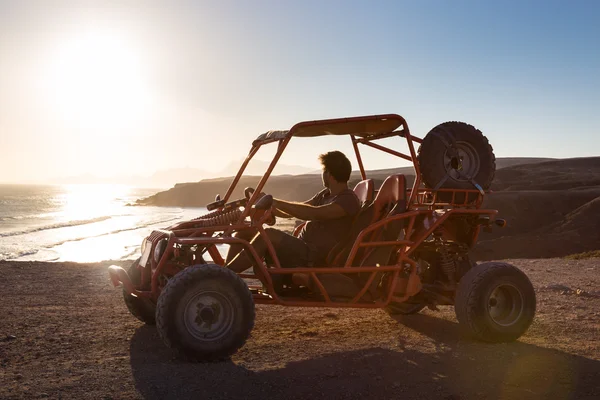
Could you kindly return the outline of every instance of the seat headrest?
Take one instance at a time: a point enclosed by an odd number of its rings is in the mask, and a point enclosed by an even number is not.
[[[361,203],[363,204],[369,201],[373,200],[374,194],[374,184],[372,179],[367,179],[357,183],[353,190],[356,195]]]

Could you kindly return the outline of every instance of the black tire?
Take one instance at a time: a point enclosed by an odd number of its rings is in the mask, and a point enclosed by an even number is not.
[[[149,299],[132,296],[132,295],[123,290],[123,296],[126,305],[131,314],[141,321],[149,325],[155,325],[155,315],[156,305]],[[139,258],[131,264],[127,272],[134,286],[138,288],[141,283],[141,272],[138,266],[140,259]]]
[[[472,269],[476,267],[478,265],[473,261],[472,261],[468,255],[461,257],[461,259],[457,260],[456,267],[456,280],[459,281]]]
[[[477,339],[488,342],[507,342],[516,340],[527,330],[534,318],[536,307],[536,298],[534,289],[529,279],[521,270],[507,263],[495,262],[490,262],[477,265],[467,272],[459,283],[455,300],[455,308],[456,316],[462,328]]]
[[[183,358],[196,361],[214,361],[223,359],[235,353],[246,341],[254,325],[255,311],[253,297],[246,284],[239,276],[229,269],[213,264],[204,264],[188,267],[169,280],[159,296],[156,313],[157,327],[159,335],[168,347],[175,349]]]
[[[385,307],[385,311],[392,316],[397,315],[412,315],[418,313],[426,307],[426,304],[422,303],[401,303],[391,302]]]
[[[477,183],[483,190],[489,189],[495,175],[495,156],[487,138],[477,129],[471,125],[461,122],[452,121],[443,123],[433,128],[425,137],[418,151],[417,159],[425,186],[432,189],[439,188],[464,189],[476,189],[473,182]],[[440,192],[437,197],[442,201],[448,201],[452,200],[452,194]],[[464,196],[457,196],[454,202],[465,202]],[[466,202],[474,201],[478,196],[472,194]]]

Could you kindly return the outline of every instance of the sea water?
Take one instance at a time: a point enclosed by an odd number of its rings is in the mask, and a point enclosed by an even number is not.
[[[206,209],[196,208],[134,206],[136,200],[157,193],[158,189],[143,189],[120,185],[0,185],[0,260],[97,262],[107,260],[121,260],[136,259],[139,255],[142,241],[153,229],[164,228],[183,220],[191,219],[206,213]]]

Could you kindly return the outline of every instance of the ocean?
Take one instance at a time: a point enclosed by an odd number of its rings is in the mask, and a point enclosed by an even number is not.
[[[35,261],[51,261],[96,262],[108,260],[133,260],[139,256],[142,241],[153,229],[164,228],[181,220],[190,219],[206,213],[206,208],[157,207],[128,205],[139,199],[156,193],[160,189],[143,189],[120,185],[0,185],[0,260]]]

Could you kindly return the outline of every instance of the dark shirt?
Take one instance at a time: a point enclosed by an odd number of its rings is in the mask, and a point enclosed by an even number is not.
[[[300,239],[316,249],[314,260],[316,266],[323,265],[330,250],[340,241],[345,238],[350,230],[354,217],[360,211],[360,201],[352,190],[347,189],[336,195],[331,195],[328,189],[324,189],[306,203],[315,206],[320,206],[334,203],[340,205],[347,215],[338,219],[318,220],[308,221],[299,235]]]

